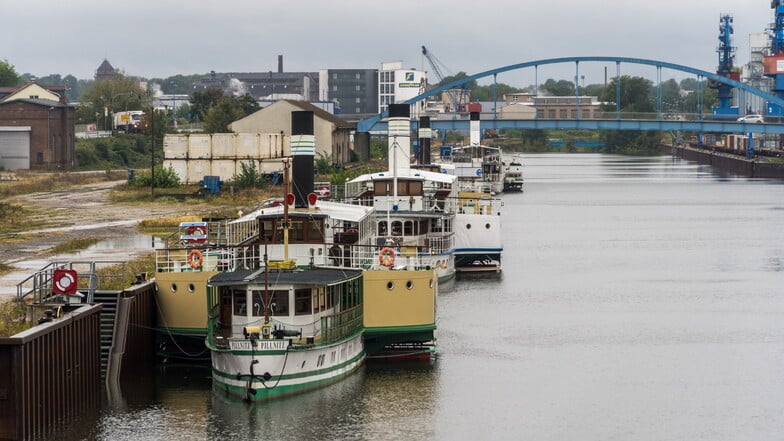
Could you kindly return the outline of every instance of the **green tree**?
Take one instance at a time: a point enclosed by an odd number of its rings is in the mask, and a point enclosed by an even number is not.
[[[592,96],[601,97],[603,93],[605,88],[604,84],[591,84],[580,88],[580,94],[586,96]]]
[[[652,82],[644,78],[640,77],[620,76],[620,105],[621,111],[628,112],[654,112],[655,108],[653,102],[651,94],[652,88]],[[616,85],[618,82],[618,78],[613,78],[601,97],[602,101],[609,103],[615,103],[616,99]],[[610,104],[606,110],[610,111],[615,109],[615,104]]]
[[[235,98],[237,102],[242,109],[244,116],[254,113],[260,109],[259,105],[255,98],[248,94]]]
[[[9,87],[17,86],[19,83],[20,77],[16,71],[14,66],[4,59],[5,60],[0,61],[0,86]]]
[[[446,76],[439,82],[432,86],[439,86],[451,83],[451,82],[463,79],[468,77],[469,75],[462,71],[454,75]],[[467,90],[472,90],[476,88],[477,84],[475,80],[468,81],[459,87],[463,88]]]
[[[545,83],[539,86],[540,90],[545,92],[553,96],[573,96],[576,94],[575,89],[575,83],[564,80],[560,80],[548,79]]]
[[[223,91],[219,88],[209,88],[203,92],[195,92],[191,95],[190,104],[191,109],[194,120],[205,121],[208,112],[223,96]]]
[[[105,131],[112,127],[112,119],[115,112],[130,110],[143,110],[149,107],[149,98],[145,90],[139,88],[138,80],[119,74],[112,79],[96,81],[84,90],[77,113],[77,123],[87,123],[97,121]]]
[[[204,131],[207,133],[225,133],[230,132],[228,126],[233,122],[246,116],[242,106],[238,99],[234,97],[221,97],[207,112],[204,119]]]
[[[470,94],[472,101],[492,101],[494,94],[494,85],[488,85],[486,86],[477,86],[470,91]],[[499,101],[503,100],[503,96],[507,94],[523,92],[523,89],[518,88],[502,83],[497,83],[495,90],[496,97]]]

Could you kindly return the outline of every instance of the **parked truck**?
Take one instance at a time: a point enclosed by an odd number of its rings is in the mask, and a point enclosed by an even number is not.
[[[140,130],[140,125],[145,112],[138,110],[128,111],[116,112],[114,115],[114,130],[130,133],[138,133]]]

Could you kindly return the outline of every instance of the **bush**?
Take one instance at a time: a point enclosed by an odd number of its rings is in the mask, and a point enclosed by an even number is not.
[[[318,152],[318,158],[315,159],[314,166],[316,174],[331,174],[334,168],[332,160],[331,155],[324,154],[323,152]]]
[[[157,168],[155,172],[155,187],[160,188],[175,188],[181,186],[180,178],[171,166],[167,167]],[[131,184],[140,187],[150,187],[152,179],[150,172],[141,172],[135,176]]]
[[[269,183],[268,178],[260,174],[256,168],[255,164],[251,161],[244,162],[240,162],[241,169],[240,173],[234,176],[229,182],[229,184],[239,189],[260,188],[265,188]]]

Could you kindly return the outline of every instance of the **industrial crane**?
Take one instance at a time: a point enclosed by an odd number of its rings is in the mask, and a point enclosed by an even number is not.
[[[773,93],[780,98],[784,98],[784,0],[771,0],[771,7],[774,11],[775,21],[773,24],[770,50],[768,55],[763,58],[763,75],[774,79],[772,89]],[[766,106],[766,118],[770,117],[779,121],[784,120],[784,108],[772,102],[768,102]]]
[[[428,61],[439,82],[442,83],[445,78],[441,68],[443,65],[438,58],[433,55],[423,44],[422,49],[422,54]],[[465,90],[461,88],[460,90],[451,89],[446,91],[451,101],[451,104],[456,112],[465,112]]]
[[[717,75],[723,77],[737,81],[740,81],[740,73],[734,70],[733,62],[736,48],[732,46],[733,22],[733,17],[730,15],[723,15],[720,17],[719,36],[719,46],[717,50],[719,57],[719,64],[717,70]],[[718,106],[713,107],[713,116],[717,119],[737,119],[739,112],[738,106],[731,106],[732,96],[732,86],[721,82],[713,81],[708,84],[712,88],[717,89],[718,93]]]

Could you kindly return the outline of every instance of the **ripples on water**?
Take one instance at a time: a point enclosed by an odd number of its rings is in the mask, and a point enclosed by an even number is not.
[[[168,439],[385,440],[435,439],[574,440],[698,440],[781,439],[784,432],[784,279],[784,186],[781,182],[722,177],[710,168],[667,157],[633,158],[604,155],[547,155],[525,155],[525,193],[505,195],[503,274],[499,277],[465,277],[439,298],[439,353],[434,363],[412,366],[368,365],[346,381],[309,394],[254,407],[226,402],[211,393],[207,370],[170,371],[157,376],[151,385],[125,391],[125,404],[107,405],[92,429],[71,439],[138,440]]]

